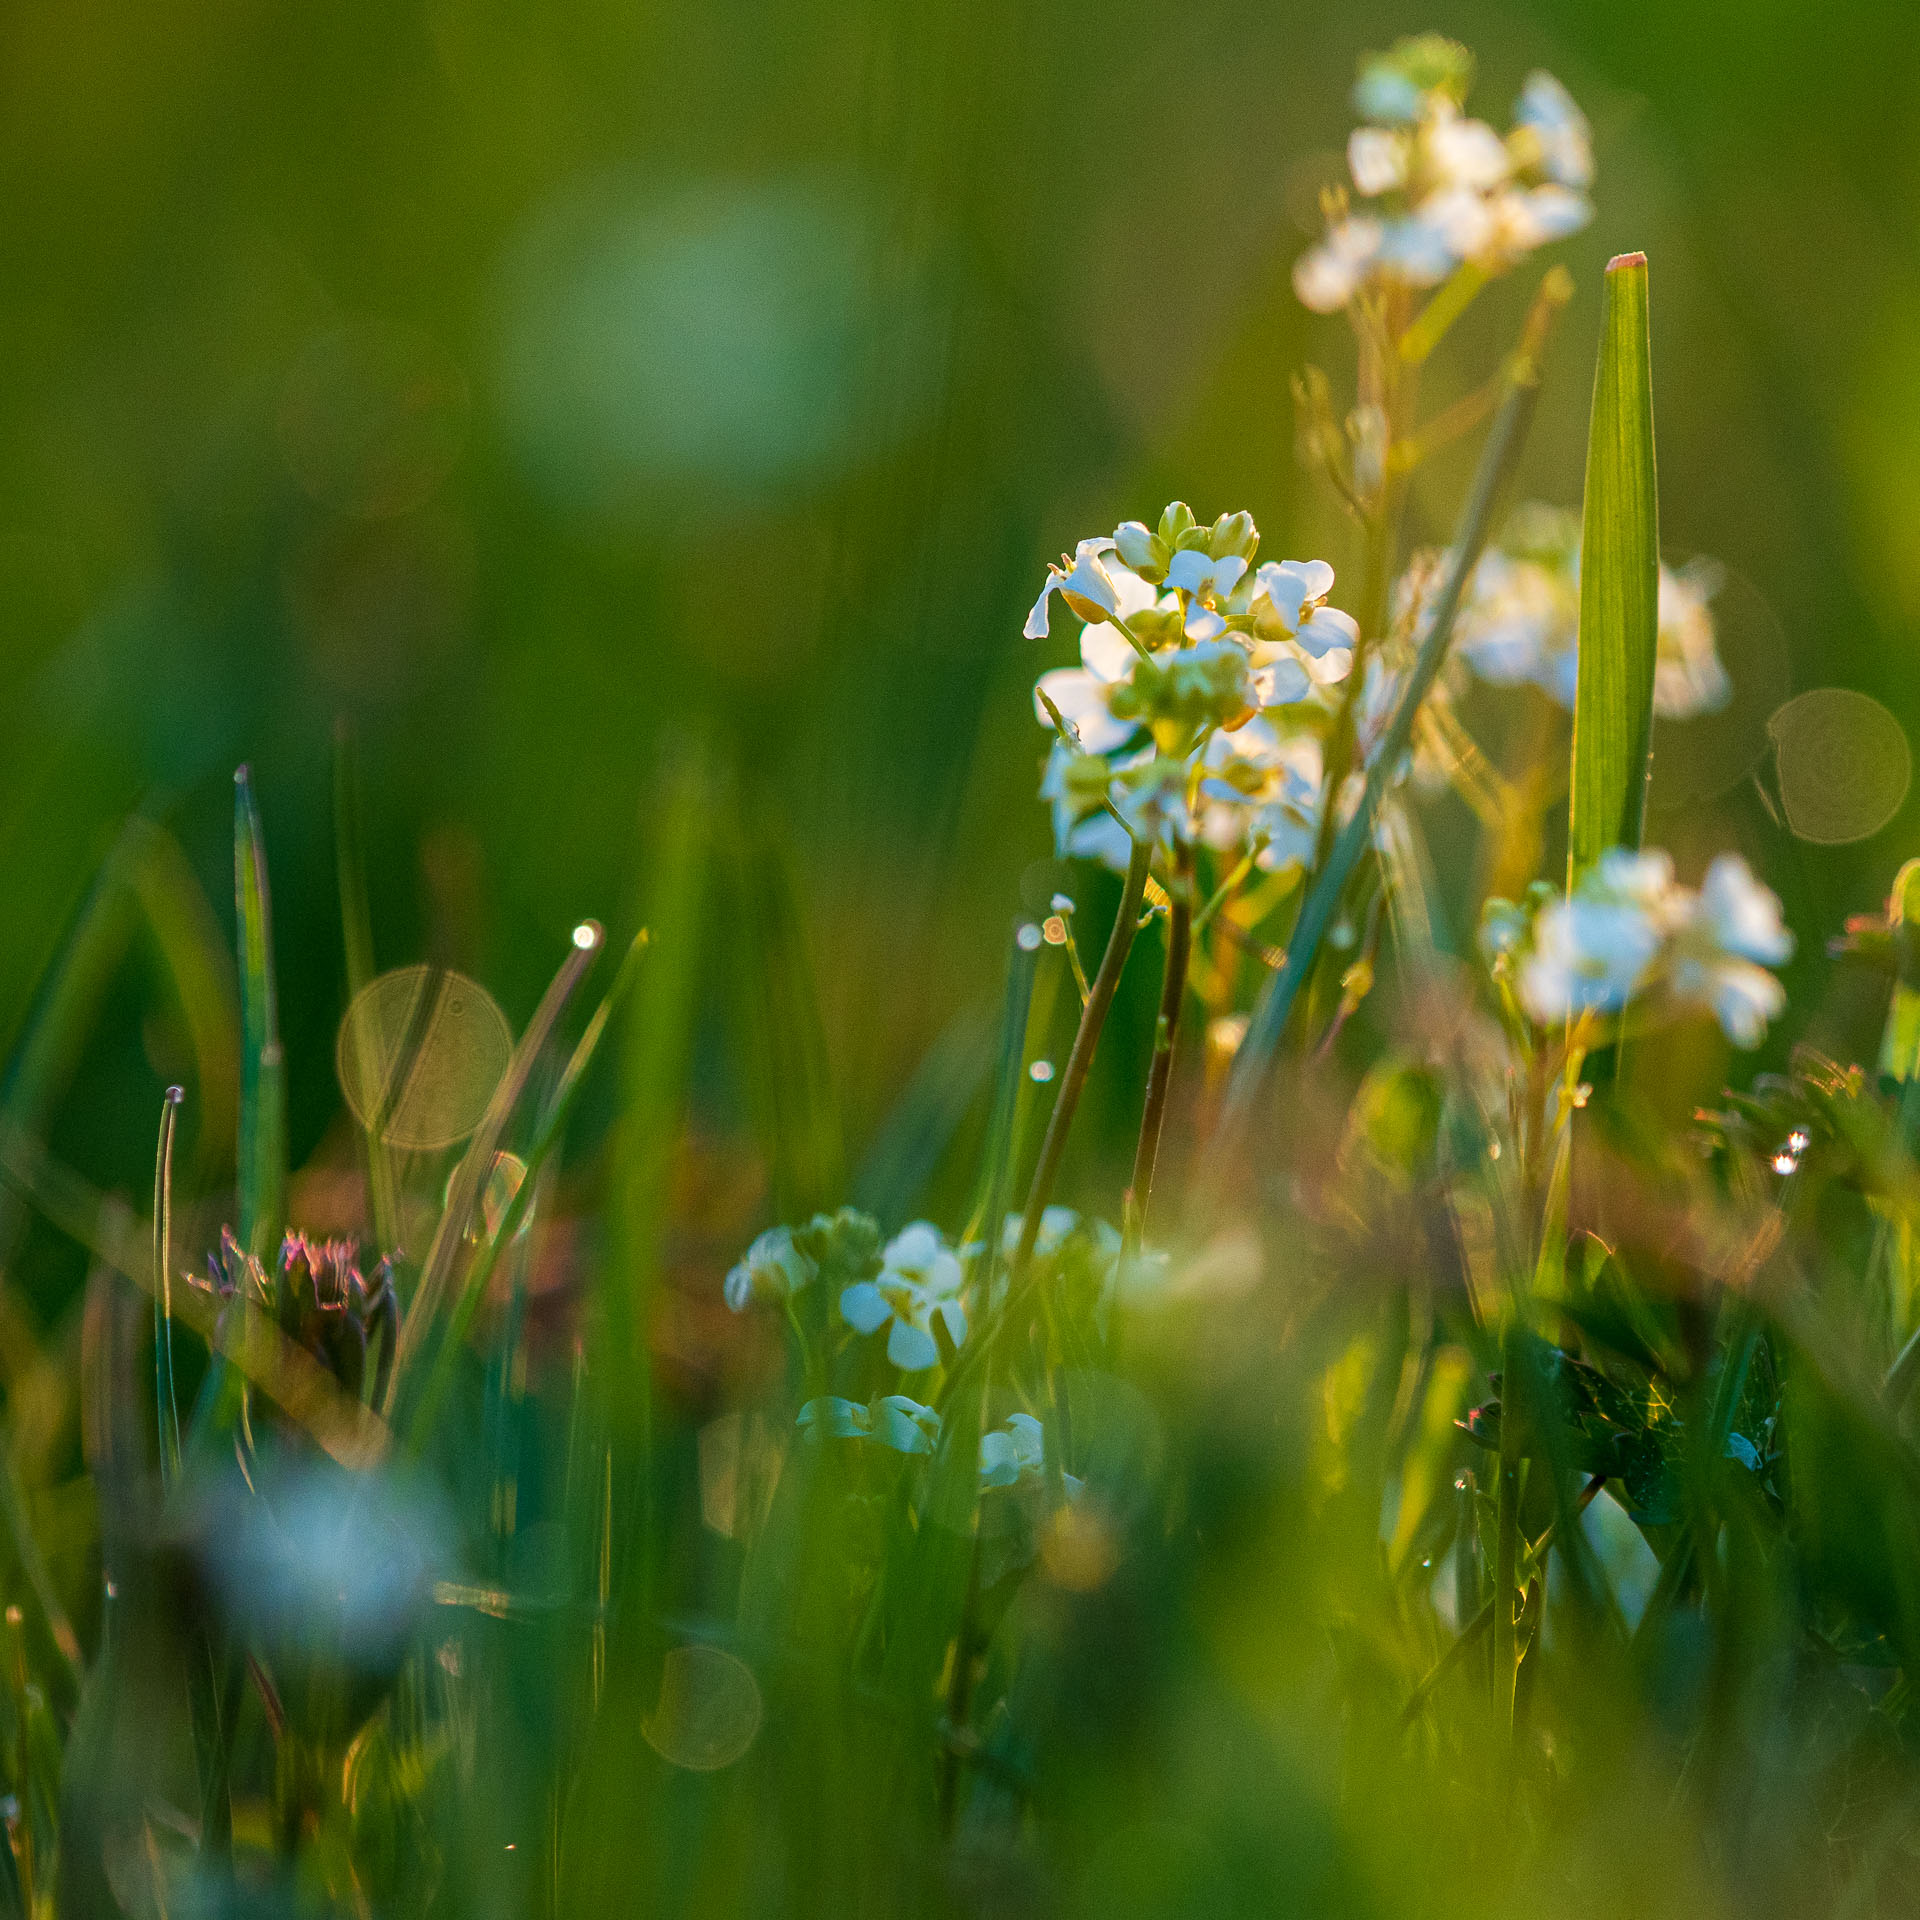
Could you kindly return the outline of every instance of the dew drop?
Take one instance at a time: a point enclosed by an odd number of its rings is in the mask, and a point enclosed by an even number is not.
[[[1056,915],[1071,916],[1076,909],[1076,904],[1070,896],[1056,892],[1049,902],[1051,912]]]
[[[1796,1172],[1798,1164],[1798,1156],[1790,1151],[1784,1149],[1773,1156],[1772,1166],[1775,1173],[1784,1177]]]
[[[1016,932],[1016,943],[1022,952],[1035,952],[1042,943],[1041,929],[1035,924],[1028,922],[1021,925]]]
[[[602,936],[602,929],[593,921],[584,921],[576,926],[572,935],[572,941],[575,947],[583,951],[591,950],[599,944]]]
[[[1501,1156],[1501,1143],[1496,1140],[1489,1143],[1488,1155],[1491,1160],[1497,1161]]]
[[[1028,1070],[1030,1078],[1037,1084],[1046,1084],[1053,1079],[1055,1071],[1054,1064],[1047,1059],[1037,1059],[1031,1063]]]
[[[1796,1127],[1788,1134],[1787,1147],[1796,1154],[1804,1154],[1811,1142],[1811,1134],[1805,1127]]]

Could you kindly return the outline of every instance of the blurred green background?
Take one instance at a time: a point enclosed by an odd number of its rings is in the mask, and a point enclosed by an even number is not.
[[[1920,43],[1904,5],[1638,0],[1442,10],[1015,0],[710,0],[699,6],[470,0],[280,8],[229,0],[20,0],[0,33],[0,651],[10,696],[0,709],[0,1029],[12,1031],[117,822],[141,806],[176,833],[221,915],[230,915],[230,774],[255,765],[273,868],[296,1164],[337,1114],[331,1064],[342,977],[328,805],[328,734],[346,711],[362,742],[380,965],[434,953],[481,977],[522,1021],[579,915],[635,923],[667,766],[698,755],[792,842],[851,1156],[859,1158],[914,1064],[960,1008],[992,1000],[1023,873],[1049,853],[1027,684],[1050,663],[1018,631],[1048,555],[1180,492],[1204,514],[1251,506],[1273,553],[1348,555],[1346,535],[1295,469],[1288,375],[1308,357],[1349,378],[1350,343],[1293,303],[1287,273],[1344,130],[1356,54],[1432,25],[1481,51],[1477,107],[1498,122],[1530,67],[1556,71],[1596,122],[1599,219],[1563,253],[1578,279],[1525,469],[1528,493],[1577,501],[1601,263],[1630,246],[1651,254],[1663,528],[1670,557],[1715,554],[1731,571],[1722,640],[1743,704],[1708,745],[1665,744],[1662,836],[1681,850],[1741,843],[1786,896],[1817,1007],[1826,934],[1877,897],[1914,840],[1916,805],[1858,847],[1799,852],[1739,779],[1789,690],[1848,683],[1914,717],[1920,509]],[[57,1138],[94,1178],[138,1192],[181,1038],[130,981],[80,1073]],[[1516,278],[1471,317],[1435,401],[1493,368],[1529,290]],[[1460,474],[1442,461],[1414,504],[1415,536],[1442,534]]]

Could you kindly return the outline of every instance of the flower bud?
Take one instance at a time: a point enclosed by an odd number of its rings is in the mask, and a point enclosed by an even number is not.
[[[1196,524],[1194,514],[1184,501],[1174,501],[1167,506],[1159,522],[1158,536],[1162,544],[1171,551],[1181,545],[1182,537],[1194,531]]]
[[[1121,560],[1135,573],[1156,585],[1163,578],[1170,554],[1167,545],[1142,523],[1129,520],[1117,528],[1114,537],[1116,550]]]
[[[1259,536],[1251,514],[1244,511],[1222,514],[1212,526],[1207,551],[1215,561],[1232,555],[1249,561],[1259,544]]]

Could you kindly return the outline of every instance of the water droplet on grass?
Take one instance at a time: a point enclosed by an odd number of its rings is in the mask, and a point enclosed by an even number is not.
[[[1046,1084],[1054,1078],[1055,1069],[1052,1061],[1039,1058],[1031,1063],[1028,1070],[1030,1078],[1037,1084]]]

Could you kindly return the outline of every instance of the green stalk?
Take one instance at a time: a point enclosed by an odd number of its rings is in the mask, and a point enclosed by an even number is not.
[[[1123,1257],[1137,1254],[1143,1241],[1160,1139],[1163,1127],[1179,1023],[1184,1001],[1192,938],[1193,882],[1191,850],[1182,848],[1170,895],[1166,952],[1153,1049],[1131,1179],[1123,1207]]]
[[[1050,1202],[1059,1166],[1097,1046],[1138,928],[1151,854],[1150,841],[1134,840],[1121,899],[1103,956],[1078,1026],[1030,1186],[1020,1236],[1010,1266],[1010,1297],[1020,1289],[1036,1244],[1043,1212]]]
[[[1253,1100],[1263,1085],[1285,1026],[1340,905],[1345,887],[1369,842],[1376,813],[1407,752],[1418,713],[1444,662],[1462,597],[1525,438],[1538,390],[1540,357],[1550,325],[1572,291],[1570,278],[1557,267],[1544,280],[1507,371],[1504,397],[1489,434],[1453,544],[1453,559],[1434,607],[1432,624],[1368,776],[1360,804],[1338,835],[1301,908],[1282,968],[1265,986],[1235,1061],[1223,1104],[1217,1164],[1227,1164],[1250,1121]],[[1336,789],[1324,787],[1323,805],[1331,815]]]

